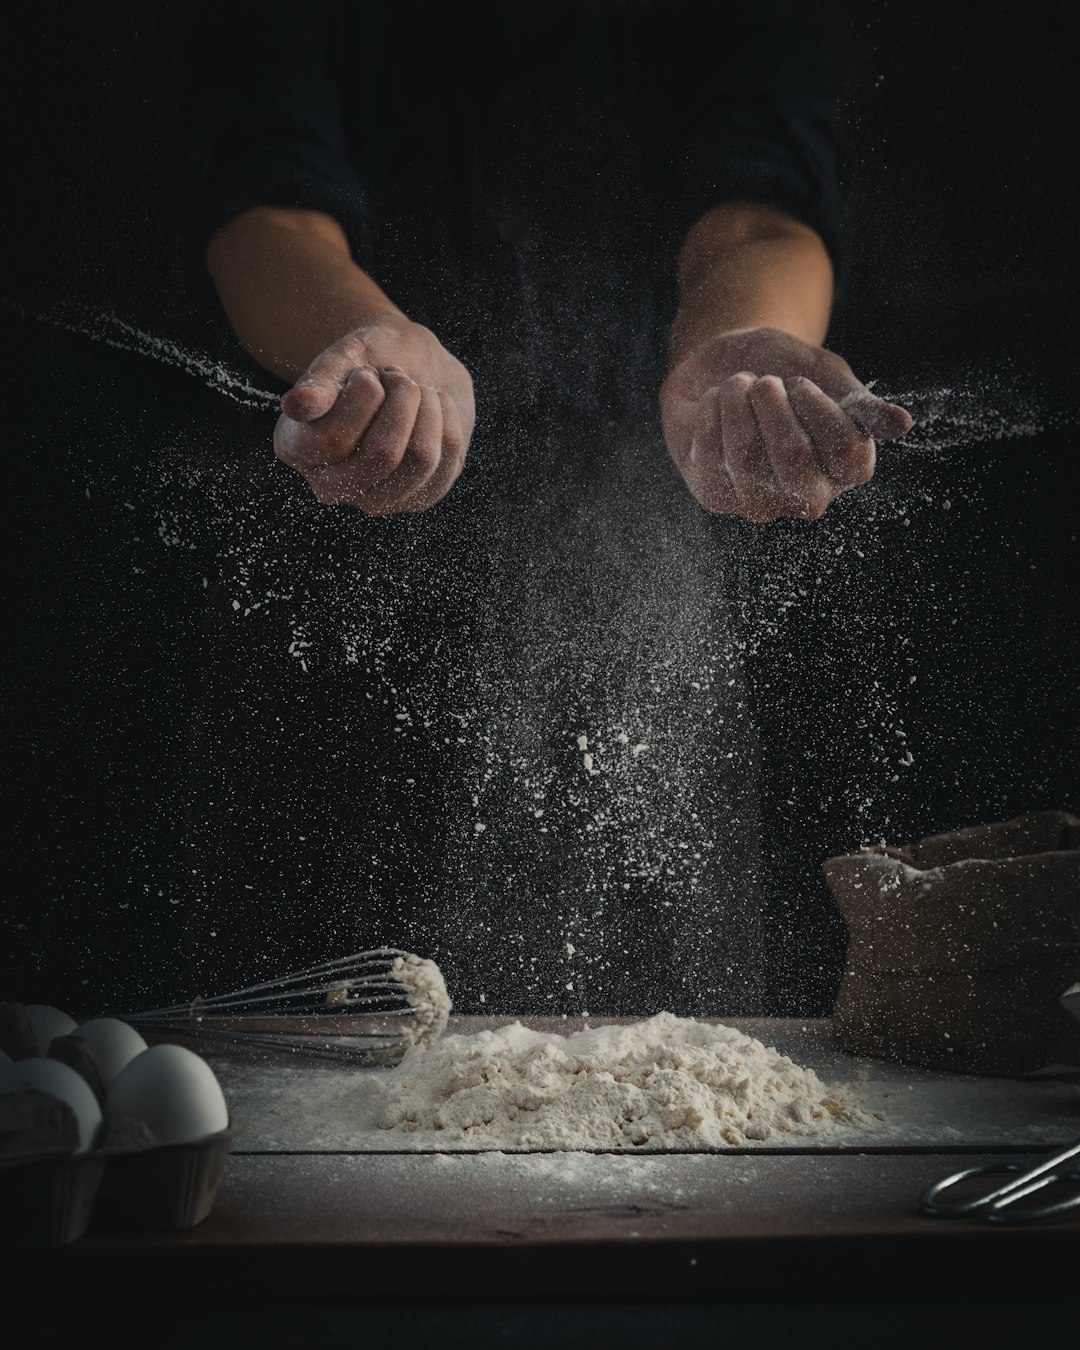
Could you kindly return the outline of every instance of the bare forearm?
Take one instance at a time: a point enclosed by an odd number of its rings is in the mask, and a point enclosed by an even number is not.
[[[245,350],[264,367],[286,380],[295,380],[321,352],[362,323],[379,315],[400,315],[400,311],[365,272],[354,263],[346,237],[338,222],[320,212],[258,205],[231,220],[214,233],[207,250],[207,264],[227,316]]]
[[[672,331],[671,356],[673,364],[704,341],[736,329],[776,328],[817,346],[824,340],[832,302],[833,272],[829,256],[819,235],[812,228],[777,210],[752,203],[728,203],[711,210],[691,228],[680,252],[678,273],[679,311]]]
[[[874,472],[876,439],[898,439],[913,423],[907,411],[870,393],[839,354],[823,348],[832,299],[832,266],[823,242],[814,230],[779,211],[749,203],[730,203],[709,212],[690,230],[679,258],[679,308],[672,334],[672,363],[659,395],[665,438],[673,460],[696,499],[710,511],[762,523],[785,517],[817,520],[840,494],[867,482]]]

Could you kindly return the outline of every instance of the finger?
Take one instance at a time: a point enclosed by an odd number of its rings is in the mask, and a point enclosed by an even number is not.
[[[357,448],[353,481],[356,489],[365,490],[381,482],[396,470],[404,457],[412,432],[421,397],[421,387],[399,367],[385,366],[379,372],[385,392],[385,398]]]
[[[818,460],[830,480],[846,487],[867,482],[873,475],[876,458],[875,442],[826,394],[811,380],[801,376],[788,381],[786,385],[790,406],[811,439]]]
[[[447,494],[460,475],[464,467],[467,447],[467,438],[464,432],[460,413],[455,400],[440,391],[438,395],[442,417],[442,440],[439,464],[432,476],[409,501],[406,510],[418,512],[425,510],[439,501]]]
[[[437,470],[440,463],[443,427],[443,416],[436,390],[421,387],[419,403],[408,444],[400,464],[389,476],[374,486],[363,490],[357,496],[356,503],[364,513],[373,516],[387,515],[407,509],[412,499],[425,487]]]
[[[699,399],[688,450],[680,465],[688,486],[698,502],[707,509],[716,513],[730,513],[737,510],[738,499],[725,459],[720,406],[720,387],[716,386],[706,391]]]
[[[458,474],[463,466],[469,442],[469,434],[465,429],[460,409],[455,399],[440,390],[438,395],[443,419],[443,463],[448,459],[456,461]]]
[[[275,431],[275,452],[286,464],[299,469],[339,464],[352,454],[385,400],[386,392],[376,372],[369,366],[354,366],[342,386],[338,387],[335,401],[323,415],[314,420],[296,420],[284,411]]]
[[[832,486],[816,459],[810,437],[793,412],[782,380],[774,375],[759,378],[749,390],[749,399],[758,423],[766,456],[776,477],[782,513],[810,519],[819,519],[835,496]]]
[[[905,409],[898,405],[879,398],[863,387],[852,391],[839,401],[839,406],[857,425],[871,436],[880,440],[894,440],[906,435],[913,425],[913,418]]]
[[[724,459],[737,499],[739,513],[759,523],[774,519],[778,513],[775,508],[777,483],[765,453],[764,445],[749,393],[757,378],[749,372],[741,372],[722,382],[719,400]]]
[[[867,434],[882,440],[899,438],[912,428],[913,420],[906,410],[875,395],[856,377],[849,364],[836,353],[822,349],[818,365],[814,372],[815,381],[825,394],[836,401],[843,411]]]
[[[398,367],[385,367],[380,371],[384,396],[382,403],[352,455],[343,462],[309,468],[304,471],[318,500],[330,504],[348,503],[363,508],[363,494],[390,476],[402,461],[411,436],[420,399],[420,387]]]
[[[367,363],[356,348],[343,343],[335,345],[320,353],[288,392],[282,396],[281,407],[287,416],[298,421],[312,421],[325,415],[333,405],[354,369]]]

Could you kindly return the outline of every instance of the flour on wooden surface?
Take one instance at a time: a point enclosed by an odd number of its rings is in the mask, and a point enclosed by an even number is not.
[[[592,1028],[567,1036],[534,1031],[517,1021],[499,1030],[447,1037],[430,1049],[414,1049],[382,1083],[386,1101],[380,1124],[385,1131],[440,1131],[445,1139],[466,1139],[480,1147],[575,1149],[641,1147],[657,1149],[721,1149],[784,1136],[824,1136],[842,1124],[874,1125],[873,1118],[854,1101],[844,1099],[822,1084],[815,1073],[730,1026],[701,1022],[665,1012],[631,1025]]]

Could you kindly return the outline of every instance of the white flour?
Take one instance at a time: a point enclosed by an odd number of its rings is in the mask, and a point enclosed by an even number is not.
[[[446,1028],[452,1005],[441,970],[433,961],[410,954],[394,959],[390,974],[405,987],[408,1001],[415,1013],[404,1022],[404,1035],[413,1045],[423,1046],[437,1039]]]
[[[441,1131],[447,1140],[469,1139],[481,1147],[572,1149],[643,1147],[655,1149],[721,1149],[781,1136],[823,1136],[842,1124],[874,1125],[873,1118],[854,1101],[844,1100],[824,1086],[815,1073],[732,1027],[701,1022],[665,1012],[633,1025],[600,1027],[565,1036],[532,1030],[517,1022],[498,1030],[447,1037],[431,1049],[413,1049],[383,1083],[386,1101],[380,1125],[385,1131]]]

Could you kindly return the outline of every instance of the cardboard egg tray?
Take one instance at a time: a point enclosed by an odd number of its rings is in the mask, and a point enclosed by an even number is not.
[[[933,836],[899,847],[877,846],[824,862],[823,871],[850,933],[845,968],[833,1012],[835,1035],[845,1050],[924,1066],[994,1074],[1025,1074],[1055,1065],[1080,1065],[1080,1025],[1070,1015],[1064,992],[1080,979],[1080,819],[1061,811],[1031,812],[1011,820]]]
[[[8,1242],[56,1245],[75,1241],[98,1219],[111,1228],[179,1230],[196,1226],[210,1214],[236,1131],[231,1118],[225,1129],[190,1143],[161,1143],[139,1119],[119,1117],[104,1120],[94,1149],[78,1153],[79,1125],[69,1104],[37,1090],[0,1096],[0,1238]],[[100,1100],[102,1093],[91,1063],[80,1062],[61,1047],[55,1056],[83,1073]]]
[[[58,1157],[0,1158],[0,1233],[6,1241],[54,1245],[71,1242],[83,1235],[98,1212],[123,1226],[145,1229],[182,1229],[195,1226],[211,1213],[234,1133],[231,1127],[192,1144],[160,1144],[132,1152],[107,1147]]]

